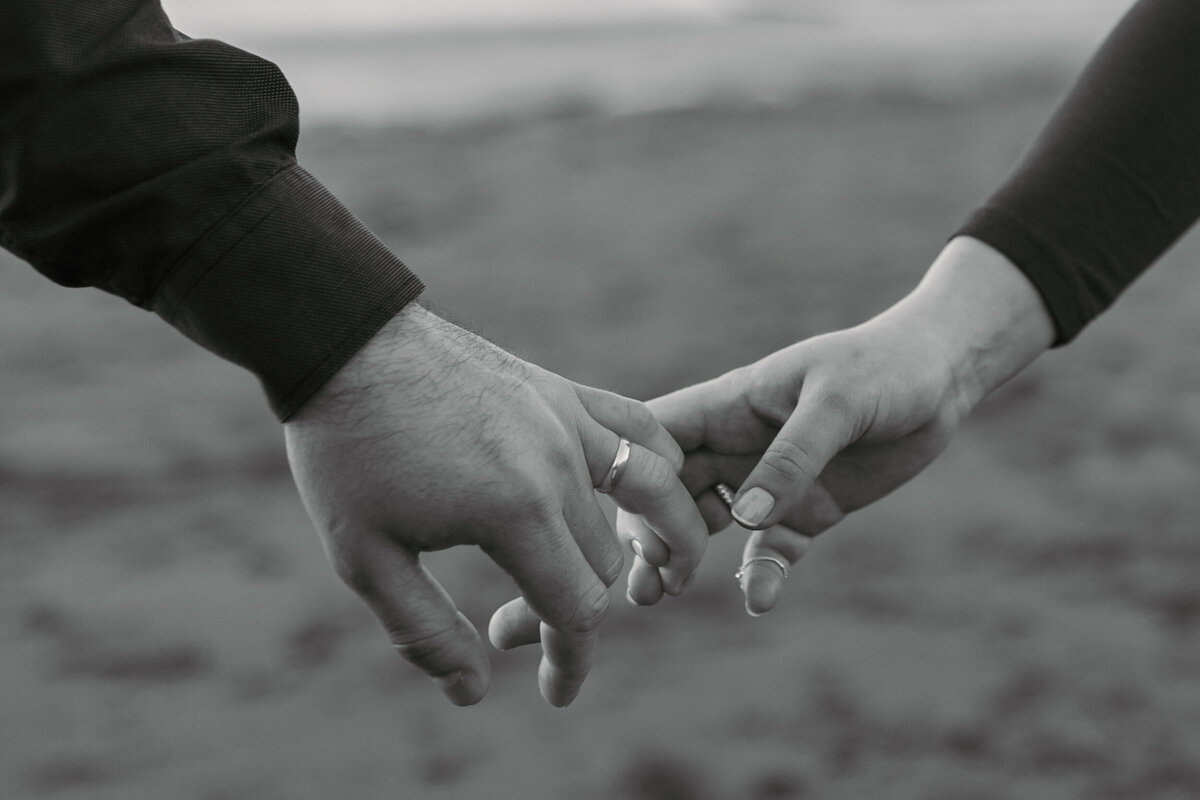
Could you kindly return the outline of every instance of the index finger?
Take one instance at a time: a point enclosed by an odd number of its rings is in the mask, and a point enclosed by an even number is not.
[[[574,384],[578,399],[590,418],[607,429],[658,454],[667,460],[676,472],[683,464],[683,452],[676,440],[652,413],[647,405],[623,396],[586,386]],[[589,469],[593,469],[593,476],[598,482],[609,462],[598,463],[595,458],[589,458]]]
[[[720,405],[712,400],[720,388],[720,378],[713,378],[703,383],[679,389],[648,401],[647,406],[684,452],[688,452],[704,444],[708,437],[708,411],[711,406]],[[700,398],[706,398],[709,402],[700,402]]]

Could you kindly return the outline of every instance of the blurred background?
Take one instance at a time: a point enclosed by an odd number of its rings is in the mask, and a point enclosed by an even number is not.
[[[982,405],[948,453],[918,480],[821,538],[794,572],[777,611],[751,620],[732,579],[744,539],[733,530],[717,537],[690,594],[646,610],[626,606],[620,584],[590,682],[569,710],[547,708],[536,691],[537,652],[495,653],[492,693],[475,709],[451,708],[421,674],[396,658],[368,612],[332,575],[290,481],[279,431],[250,376],[197,349],[157,319],[95,291],[59,289],[8,255],[0,263],[0,798],[466,798],[748,799],[1200,798],[1200,262],[1200,242],[1191,235],[1071,347],[1049,354]],[[644,399],[742,364],[800,338],[859,322],[904,294],[972,207],[1000,182],[1127,2],[1102,0],[726,0],[342,2],[166,0],[178,29],[223,39],[276,61],[294,83],[303,113],[300,159],[428,282],[427,298],[531,360],[572,378]],[[508,580],[475,553],[450,551],[429,560],[477,626],[513,592]]]

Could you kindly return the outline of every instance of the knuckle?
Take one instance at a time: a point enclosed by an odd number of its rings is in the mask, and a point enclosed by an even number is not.
[[[538,531],[547,532],[557,529],[557,523],[562,519],[563,511],[563,497],[543,491],[527,499],[522,512],[530,527]]]
[[[656,497],[664,497],[673,489],[678,480],[677,476],[668,461],[652,453],[647,462],[645,481],[647,489]]]
[[[578,434],[572,434],[564,425],[556,424],[543,436],[543,449],[541,454],[539,475],[543,475],[548,467],[555,474],[568,474],[579,466],[582,456],[578,443],[579,439]]]
[[[720,377],[724,390],[731,397],[745,396],[759,398],[774,398],[779,394],[778,387],[780,380],[778,372],[770,369],[762,368],[760,361],[731,371]]]
[[[509,521],[516,519],[541,521],[553,518],[553,514],[561,507],[561,503],[550,487],[558,485],[547,468],[553,466],[550,459],[543,463],[514,464],[511,469],[507,470],[502,483],[495,486],[492,492],[496,510],[500,516]]]
[[[640,401],[630,400],[628,404],[630,419],[630,429],[633,437],[641,443],[653,443],[656,454],[667,460],[673,472],[678,473],[683,465],[684,455],[678,444],[646,404]]]
[[[375,581],[375,576],[370,566],[369,559],[365,558],[359,549],[341,548],[330,552],[329,559],[335,573],[344,584],[358,595],[364,597],[369,597],[374,593]]]
[[[458,646],[457,626],[455,625],[430,633],[415,635],[385,625],[396,652],[411,663],[428,670],[433,674],[448,672],[460,666],[454,659]]]
[[[593,632],[599,627],[606,615],[609,608],[609,596],[606,588],[598,583],[586,591],[579,597],[572,613],[563,626],[564,630],[577,634],[585,634]]]
[[[620,576],[624,568],[624,555],[620,547],[613,544],[607,548],[607,558],[606,562],[599,571],[598,576],[606,587],[611,587]]]
[[[660,426],[650,409],[643,402],[635,400],[627,400],[626,408],[630,430],[637,438],[645,440],[656,434]]]
[[[663,435],[656,440],[657,447],[656,451],[659,456],[666,461],[673,474],[678,475],[682,473],[685,462],[685,455],[675,439],[664,429]]]
[[[815,397],[821,408],[836,417],[845,417],[850,415],[856,406],[854,392],[851,388],[844,385],[839,382],[828,382],[821,385],[815,392]]]
[[[786,484],[811,481],[817,478],[811,453],[801,444],[788,440],[781,440],[773,443],[767,450],[762,461],[762,466],[767,472]]]
[[[713,380],[714,384],[727,393],[732,394],[740,393],[747,387],[754,387],[762,381],[759,370],[754,369],[754,364],[740,366],[724,373]]]

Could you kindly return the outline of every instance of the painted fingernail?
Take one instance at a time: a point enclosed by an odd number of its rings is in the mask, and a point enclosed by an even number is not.
[[[746,526],[756,526],[762,522],[774,507],[775,500],[767,491],[759,487],[755,487],[750,489],[737,498],[732,508],[732,516],[740,523]]]
[[[631,547],[636,556],[645,560],[644,557],[641,544],[636,538],[631,541]]]

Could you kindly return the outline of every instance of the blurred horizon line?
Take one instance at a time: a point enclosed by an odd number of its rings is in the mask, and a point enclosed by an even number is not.
[[[297,91],[306,122],[352,121],[358,123],[445,124],[581,103],[616,114],[695,106],[717,96],[776,106],[812,89],[868,83],[900,83],[932,93],[970,91],[980,77],[997,70],[1080,65],[1115,20],[1096,13],[1084,20],[1039,13],[1037,26],[1015,15],[992,15],[981,8],[940,16],[940,24],[929,25],[927,15],[853,16],[811,13],[783,19],[749,14],[719,22],[664,20],[585,25],[426,29],[405,28],[244,36],[227,40],[277,63]]]
[[[360,36],[475,34],[669,26],[718,26],[743,22],[774,22],[784,24],[833,24],[896,27],[984,24],[1002,29],[1035,31],[1048,25],[1059,30],[1093,31],[1097,20],[1113,20],[1132,3],[1128,0],[1016,0],[999,7],[989,0],[612,0],[600,6],[578,0],[523,0],[497,5],[486,0],[457,0],[434,3],[378,3],[373,0],[342,0],[337,5],[293,0],[164,0],[164,8],[178,29],[193,36],[219,38],[226,36],[275,39],[340,38]]]

